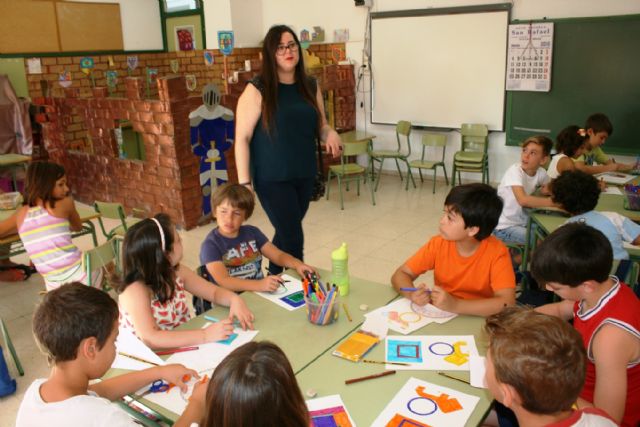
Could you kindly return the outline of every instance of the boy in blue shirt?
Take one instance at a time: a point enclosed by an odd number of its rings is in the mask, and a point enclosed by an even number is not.
[[[277,275],[263,275],[261,268],[263,255],[271,261],[286,268],[295,269],[301,278],[308,272],[316,272],[313,268],[305,264],[300,260],[278,249],[257,227],[243,224],[253,213],[255,202],[252,192],[242,185],[228,183],[219,187],[212,196],[212,211],[218,225],[210,232],[202,243],[200,254],[200,260],[213,282],[227,289],[235,291],[261,291],[272,292],[277,290],[282,283],[282,278]]]
[[[609,240],[613,249],[613,260],[624,260],[630,257],[623,245],[623,241],[636,245],[640,245],[640,226],[624,216],[614,212],[603,212],[594,210],[599,200],[600,191],[597,179],[587,173],[578,170],[564,172],[555,180],[551,184],[552,200],[573,216],[567,222],[580,222],[591,226],[602,232]]]

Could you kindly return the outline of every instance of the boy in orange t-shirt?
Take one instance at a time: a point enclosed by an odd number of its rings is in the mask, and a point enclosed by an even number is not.
[[[445,201],[444,213],[440,221],[439,235],[434,237],[396,270],[391,279],[392,284],[396,291],[418,305],[425,305],[430,303],[439,308],[453,313],[486,316],[499,312],[504,306],[515,304],[515,278],[508,250],[504,244],[491,234],[497,223],[501,213],[503,204],[495,189],[485,184],[468,184],[455,187],[450,191]],[[434,270],[434,287],[429,289],[425,283],[419,283],[414,290],[402,290],[413,287],[415,278],[430,270]]]

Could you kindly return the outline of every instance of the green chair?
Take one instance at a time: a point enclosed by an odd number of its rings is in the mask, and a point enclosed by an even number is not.
[[[103,269],[103,275],[106,267],[113,263],[119,269],[118,250],[117,251],[119,237],[115,237],[98,246],[83,253],[82,264],[82,268],[87,274],[87,285],[93,287],[96,285],[93,281],[92,272],[99,269]],[[112,290],[108,278],[106,275],[103,279],[102,289],[106,291]]]
[[[424,182],[422,171],[424,169],[429,170],[433,170],[433,193],[435,193],[436,177],[438,167],[442,168],[444,173],[446,184],[449,183],[447,175],[446,167],[444,162],[445,158],[447,138],[446,134],[441,134],[425,133],[422,138],[422,152],[421,159],[409,162],[409,175],[411,175],[411,168],[417,168],[420,175],[421,182]],[[428,147],[431,147],[435,149],[441,148],[442,154],[440,160],[425,160],[425,152]],[[406,190],[408,190],[409,181],[407,178],[406,185]]]
[[[2,335],[7,348],[12,357],[19,375],[22,376],[24,375],[24,371],[20,361],[18,357],[7,329],[3,319],[0,318],[0,331]]]
[[[452,186],[456,186],[456,172],[461,183],[461,179],[460,172],[482,173],[482,183],[489,183],[488,142],[488,127],[483,124],[463,124],[461,128],[461,151],[456,152],[453,159]]]
[[[369,167],[365,167],[355,163],[350,163],[348,157],[369,153],[369,140],[366,141],[345,143],[343,149],[340,159],[340,165],[333,165],[329,166],[328,171],[326,191],[326,199],[329,200],[330,188],[330,182],[333,176],[337,177],[340,194],[340,199],[341,209],[344,210],[342,186],[343,182],[347,184],[347,191],[349,182],[353,181],[357,181],[357,194],[360,195],[360,179],[363,178],[365,184],[369,173]],[[370,188],[372,204],[375,205],[375,200],[373,186],[371,181]]]
[[[399,165],[399,161],[402,161],[406,164],[408,171],[410,167],[407,159],[411,154],[410,133],[411,135],[412,124],[408,121],[399,121],[396,126],[396,130],[397,150],[371,150],[370,155],[370,165],[372,177],[374,173],[374,162],[379,162],[378,174],[375,185],[374,191],[377,191],[378,186],[383,164],[385,159],[394,159],[400,176],[400,179],[403,180],[403,176]],[[412,175],[408,172],[408,179],[411,178],[414,188],[416,187],[415,182]],[[404,152],[402,147],[403,141],[406,145],[406,152]]]
[[[123,237],[130,226],[141,220],[138,218],[131,218],[127,219],[123,207],[120,203],[115,203],[95,201],[94,206],[95,210],[101,215],[98,219],[102,232],[106,239],[110,239],[116,235]],[[119,220],[121,224],[107,231],[103,222],[102,218],[106,218]]]

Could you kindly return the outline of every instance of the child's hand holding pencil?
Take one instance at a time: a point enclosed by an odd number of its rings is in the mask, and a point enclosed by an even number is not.
[[[420,283],[414,288],[400,288],[400,290],[409,294],[408,297],[411,301],[417,305],[422,306],[429,304],[431,301],[431,291],[425,283]]]

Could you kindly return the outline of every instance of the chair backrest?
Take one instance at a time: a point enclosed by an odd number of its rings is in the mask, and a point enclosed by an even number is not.
[[[351,156],[368,153],[369,147],[369,140],[354,142],[348,142],[343,144],[343,149],[342,156]]]
[[[106,242],[98,246],[83,253],[82,264],[82,268],[86,273],[88,278],[87,285],[96,287],[96,284],[92,283],[92,273],[97,270],[102,269],[112,264],[117,265],[117,257],[115,245],[117,244],[115,239],[111,239]],[[110,290],[107,275],[104,276],[101,286],[103,290],[108,291]]]
[[[88,273],[104,267],[116,261],[115,239],[112,239],[96,247],[84,252],[83,257],[83,269]]]
[[[104,217],[112,219],[119,219],[124,221],[125,216],[123,206],[119,203],[103,202],[99,201],[95,201],[94,204],[95,210],[99,213]]]
[[[397,139],[398,151],[402,151],[402,139],[406,142],[408,152],[407,156],[411,156],[411,147],[410,138],[412,127],[411,122],[402,120],[397,122],[396,129],[396,135]]]
[[[447,136],[443,134],[425,133],[422,138],[422,160],[424,160],[425,151],[426,147],[442,147],[442,156],[441,161],[444,162],[446,152]]]
[[[488,148],[488,127],[484,124],[463,124],[461,128],[461,143],[462,151],[478,151],[486,153]]]
[[[98,219],[100,227],[103,233],[107,238],[111,237],[112,229],[110,232],[106,230],[105,226],[102,220],[102,217],[113,219],[119,219],[122,225],[124,232],[126,232],[128,228],[126,222],[126,217],[122,205],[118,203],[95,201],[94,204],[94,208],[100,215]]]

